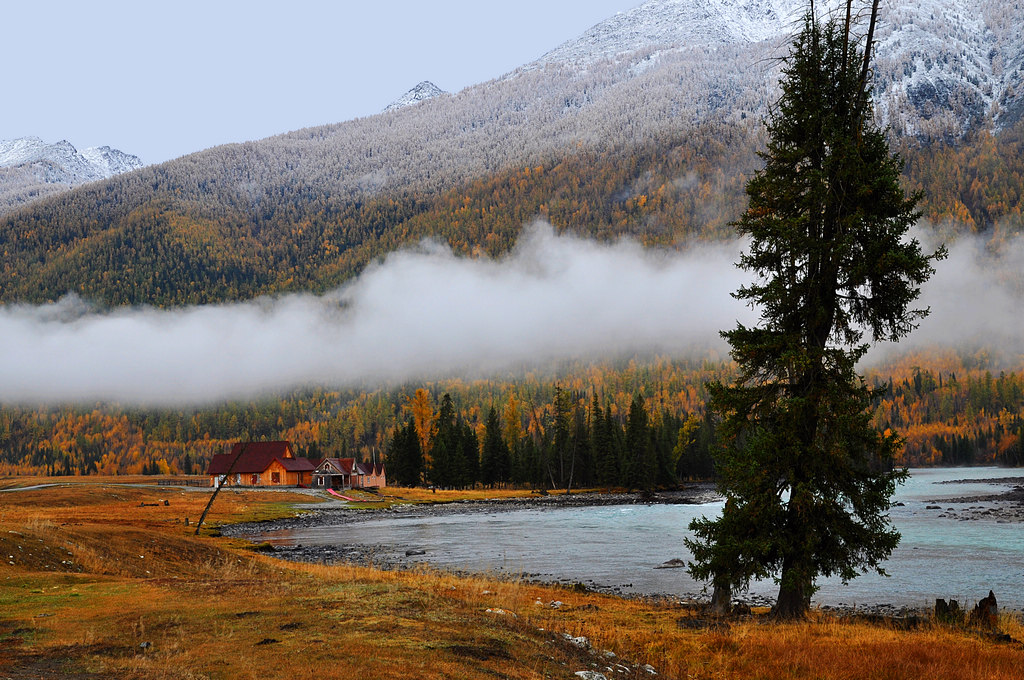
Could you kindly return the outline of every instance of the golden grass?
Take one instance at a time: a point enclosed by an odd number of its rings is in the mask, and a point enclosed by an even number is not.
[[[256,552],[240,541],[193,535],[181,518],[199,516],[209,492],[126,487],[107,484],[12,492],[0,496],[0,549],[5,559],[0,562],[0,677],[89,677],[148,679],[241,678],[572,678],[575,671],[593,668],[598,659],[566,642],[560,634],[585,635],[599,651],[609,650],[635,664],[649,663],[667,678],[892,678],[979,679],[1020,677],[1024,655],[1019,644],[1000,644],[973,632],[935,625],[908,632],[821,616],[809,623],[780,626],[748,620],[717,628],[690,629],[679,624],[694,614],[678,605],[640,601],[484,577],[460,577],[434,571],[388,572],[350,565],[291,564]],[[283,503],[309,501],[308,496],[253,492],[221,492],[211,516],[214,522],[279,515],[289,510]],[[1024,638],[1024,627],[1016,616],[1003,616],[1002,629],[1016,639]],[[548,606],[555,599],[566,604],[558,610]],[[170,505],[139,506],[166,499]]]

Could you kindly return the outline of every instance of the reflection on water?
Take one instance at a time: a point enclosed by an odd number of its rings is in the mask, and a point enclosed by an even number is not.
[[[380,545],[403,551],[410,546],[427,550],[422,558],[432,564],[478,572],[497,571],[587,582],[603,586],[621,586],[624,592],[683,595],[700,593],[703,584],[692,581],[684,569],[654,569],[669,559],[691,557],[682,542],[694,517],[720,513],[721,503],[698,505],[617,506],[514,511],[434,517],[388,518],[339,526],[323,526],[265,537],[281,544]],[[814,602],[818,604],[882,604],[930,606],[938,596],[973,603],[994,589],[1002,608],[1024,609],[1024,524],[996,522],[995,518],[966,521],[937,516],[943,511],[926,509],[926,505],[943,505],[941,499],[997,493],[1008,488],[979,482],[937,484],[949,480],[1021,477],[1024,482],[1024,471],[992,468],[944,468],[913,471],[910,481],[898,490],[896,499],[906,505],[893,508],[892,518],[904,539],[885,566],[890,578],[867,573],[845,586],[837,580],[824,580]],[[778,588],[769,582],[753,584],[753,593],[774,596]]]

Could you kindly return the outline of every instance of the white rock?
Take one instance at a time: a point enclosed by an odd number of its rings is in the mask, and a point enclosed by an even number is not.
[[[585,670],[583,671],[577,671],[575,674],[576,676],[585,680],[607,680],[607,677],[603,674],[595,671]]]
[[[563,637],[568,641],[578,647],[585,649],[589,649],[590,645],[589,641],[585,636],[574,637],[567,633],[563,633]]]
[[[507,611],[500,608],[487,608],[485,613],[490,613],[498,615],[505,615],[510,616],[514,618],[518,618],[516,614],[512,612]]]

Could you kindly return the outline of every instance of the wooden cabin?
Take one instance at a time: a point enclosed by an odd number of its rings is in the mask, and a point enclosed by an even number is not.
[[[382,488],[386,486],[385,466],[381,463],[357,463],[354,458],[329,458],[319,461],[312,475],[312,488],[325,489]]]
[[[309,459],[296,457],[290,443],[286,441],[272,442],[239,442],[234,444],[230,453],[213,455],[208,470],[212,487],[228,482],[233,486],[274,487],[285,486],[308,486],[311,482],[312,473],[316,467]]]

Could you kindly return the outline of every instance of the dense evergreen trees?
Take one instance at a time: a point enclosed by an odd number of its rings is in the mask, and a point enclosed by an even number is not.
[[[423,468],[423,456],[413,419],[409,418],[405,426],[397,429],[386,454],[387,470],[387,475],[389,482],[401,486],[416,486],[422,482]]]
[[[511,478],[512,468],[512,457],[508,446],[504,438],[498,416],[493,405],[489,410],[485,425],[481,456],[480,475],[480,481],[484,486],[492,487],[509,482]]]
[[[306,391],[252,403],[229,402],[198,409],[127,409],[110,404],[44,408],[0,406],[0,474],[140,474],[144,465],[161,462],[174,474],[201,474],[211,456],[240,439],[289,439],[300,455],[353,456],[367,461],[391,451],[410,419],[423,457],[421,470],[428,469],[430,435],[440,395],[448,391],[462,420],[475,430],[483,451],[488,411],[494,404],[503,441],[510,451],[510,482],[548,488],[552,483],[542,463],[544,434],[554,412],[555,382],[576,396],[574,423],[580,426],[575,486],[623,487],[625,420],[635,395],[642,394],[648,408],[658,464],[658,486],[670,483],[664,470],[674,462],[677,479],[709,478],[715,470],[711,456],[714,425],[705,404],[704,382],[733,380],[734,370],[722,362],[653,361],[591,366],[575,365],[563,373],[502,380],[450,381],[422,386],[400,386],[365,392]],[[869,385],[884,389],[872,405],[872,424],[880,430],[895,429],[906,438],[897,462],[907,465],[978,464],[1019,464],[1024,413],[1024,371],[992,371],[993,361],[984,354],[917,353],[869,372]]]

